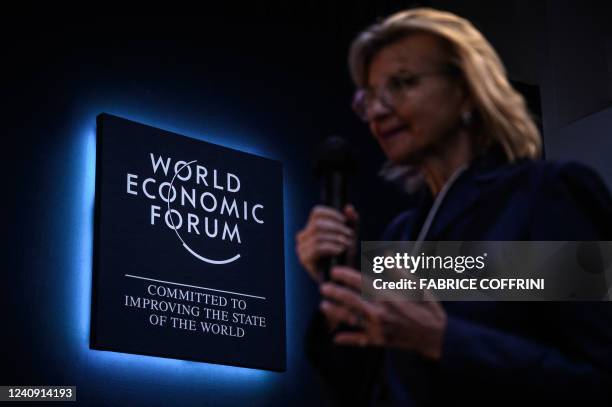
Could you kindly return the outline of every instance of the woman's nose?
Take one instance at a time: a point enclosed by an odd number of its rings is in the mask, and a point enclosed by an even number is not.
[[[386,105],[377,97],[372,100],[369,105],[367,110],[367,114],[370,120],[378,120],[390,114],[393,111]]]

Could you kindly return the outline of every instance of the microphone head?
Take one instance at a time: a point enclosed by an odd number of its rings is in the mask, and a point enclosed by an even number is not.
[[[336,172],[347,174],[354,172],[357,166],[354,151],[349,142],[343,137],[336,135],[332,135],[323,141],[318,150],[314,168],[316,175],[320,176],[331,173]]]

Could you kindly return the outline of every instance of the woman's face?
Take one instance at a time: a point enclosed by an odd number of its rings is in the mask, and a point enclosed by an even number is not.
[[[416,80],[408,82],[401,92],[401,96],[392,107],[386,106],[377,99],[369,106],[367,113],[369,120],[370,129],[388,158],[394,163],[417,164],[428,156],[435,155],[438,150],[460,127],[462,112],[469,108],[469,101],[461,81],[456,75],[446,74],[417,75],[423,73],[439,72],[448,66],[449,58],[439,41],[433,35],[417,33],[406,37],[385,47],[375,55],[369,67],[368,85],[370,89],[378,89],[400,75],[405,77],[417,74]]]

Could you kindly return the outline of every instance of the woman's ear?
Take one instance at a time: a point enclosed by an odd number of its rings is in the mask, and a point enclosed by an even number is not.
[[[476,115],[475,106],[472,96],[468,93],[466,88],[464,86],[463,91],[464,92],[462,101],[460,104],[460,109],[459,111],[461,119],[462,124],[466,127],[470,127],[474,124],[475,116]]]

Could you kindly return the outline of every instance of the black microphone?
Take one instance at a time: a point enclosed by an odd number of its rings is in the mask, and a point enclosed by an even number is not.
[[[319,180],[320,184],[320,202],[324,205],[329,206],[341,212],[348,202],[349,179],[356,169],[356,165],[355,154],[348,141],[343,137],[336,135],[332,135],[325,140],[320,146],[315,164],[315,173]],[[341,254],[320,260],[319,269],[322,273],[325,281],[329,281],[331,268],[337,265],[345,265],[347,261],[346,251]]]

